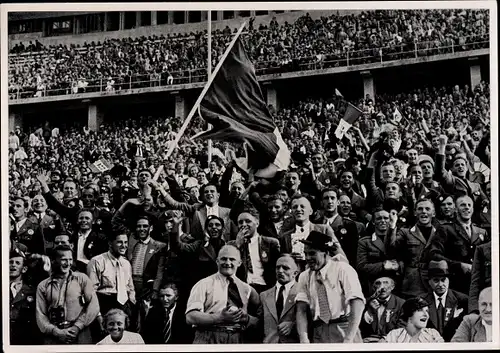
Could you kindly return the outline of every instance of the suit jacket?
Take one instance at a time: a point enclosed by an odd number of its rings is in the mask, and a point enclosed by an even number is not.
[[[402,305],[406,301],[402,299],[393,294],[392,294],[381,317],[381,321],[379,326],[379,320],[377,310],[374,310],[368,303],[368,299],[362,318],[360,325],[360,330],[363,338],[372,337],[381,338],[387,335],[391,330],[405,326],[400,318]],[[370,316],[372,319],[370,322]]]
[[[35,254],[45,254],[45,244],[42,233],[38,224],[33,222],[29,219],[26,220],[19,230],[15,233],[13,241],[24,244],[27,248],[28,253]]]
[[[297,289],[298,285],[296,282],[290,289],[287,297],[280,317],[277,316],[276,301],[276,286],[273,287],[261,293],[260,298],[262,305],[262,317],[261,321],[263,325],[264,335],[263,343],[299,343],[298,333],[294,324],[292,331],[288,336],[279,335],[278,325],[284,322],[296,322],[296,307],[295,298],[297,294]]]
[[[359,240],[357,252],[357,264],[356,268],[358,272],[364,293],[368,296],[372,294],[372,286],[375,280],[388,272],[384,268],[384,261],[389,260],[395,260],[396,258],[386,251],[386,245],[388,234],[384,240],[377,236],[373,240],[372,236],[366,236]],[[400,260],[398,261],[399,267],[396,271],[391,271],[397,284],[404,270],[404,262]]]
[[[426,240],[417,226],[395,230],[389,235],[388,253],[390,257],[395,257],[398,261],[404,265],[403,280],[402,279],[401,293],[404,298],[420,295],[425,295],[429,289],[427,271],[427,267],[428,263],[427,254],[430,242],[437,229],[433,227],[428,241]]]
[[[34,223],[38,225],[43,237],[44,243],[45,254],[49,254],[53,247],[53,243],[56,236],[65,232],[64,225],[59,217],[54,217],[46,213],[45,214],[40,221],[38,215],[34,214],[30,215],[29,220]]]
[[[178,301],[172,316],[170,340],[167,342],[164,341],[163,333],[164,325],[166,322],[166,312],[162,305],[159,301],[153,301],[152,306],[145,318],[140,333],[146,344],[191,344],[193,341],[192,329],[186,324],[185,311],[185,305],[180,305]]]
[[[366,215],[370,213],[366,210],[366,202],[365,198],[364,198],[353,190],[351,189],[352,190],[348,191],[343,190],[349,197],[351,201],[352,213],[353,211],[356,215],[356,220],[363,222],[367,221],[366,220]]]
[[[464,317],[462,321],[451,340],[451,342],[486,342],[486,330],[483,324],[480,316],[476,314],[469,314]]]
[[[191,219],[189,233],[196,239],[204,239],[204,229],[207,216],[207,209],[205,204],[201,203],[193,205],[176,201],[168,194],[166,202],[172,209],[181,210]],[[219,206],[219,217],[224,220],[224,224],[223,237],[225,241],[229,241],[233,235],[237,235],[237,229],[235,224],[230,221],[230,210],[231,209]]]
[[[109,250],[108,242],[104,234],[98,233],[91,231],[85,241],[83,251],[84,254],[89,260],[96,256],[106,252]],[[81,272],[86,274],[86,265],[77,261],[78,242],[79,236],[77,230],[72,236],[71,242],[73,243],[73,257],[77,270]]]
[[[264,269],[263,277],[268,289],[276,283],[276,279],[275,266],[280,254],[280,244],[277,239],[258,235],[259,251],[259,258]],[[242,281],[247,282],[248,276],[247,260],[246,256],[251,254],[240,250],[242,257],[242,264],[237,271],[237,275]],[[230,242],[235,245],[235,241]]]
[[[143,272],[143,277],[148,277],[148,274],[152,273],[152,271],[147,269],[151,262],[150,261],[156,253],[160,252],[166,245],[166,244],[155,240],[151,238],[149,242],[148,241],[146,252],[144,257]],[[132,260],[134,251],[139,241],[136,237],[132,236],[133,237],[129,237],[129,242],[127,252],[127,257],[132,265]],[[153,278],[144,278],[144,282],[147,282],[148,279],[155,279]]]
[[[440,333],[443,338],[446,342],[450,342],[467,310],[468,297],[464,294],[449,289],[446,297],[445,310],[443,329]],[[433,328],[439,331],[438,328],[438,318],[435,298],[431,290],[424,298],[429,304],[429,318],[427,326],[429,328]]]
[[[329,225],[333,229],[334,233],[347,257],[351,266],[356,267],[357,260],[357,256],[358,242],[360,238],[360,235],[358,231],[358,227],[355,222],[349,219],[344,218],[339,215],[336,217],[332,224],[328,224],[327,218],[323,215],[319,215],[319,217],[313,222],[316,224],[322,224]]]
[[[491,242],[489,242],[484,244],[477,246],[475,251],[473,265],[472,263],[471,280],[469,294],[469,305],[468,312],[470,313],[478,310],[478,299],[480,291],[483,289],[491,286],[491,273],[492,269],[491,260]]]
[[[449,265],[451,274],[450,279],[450,287],[463,293],[468,293],[471,280],[471,275],[463,272],[461,268],[461,263],[472,264],[475,250],[476,247],[489,241],[486,231],[474,225],[471,226],[471,239],[460,223],[456,222],[454,223],[445,224],[438,228],[434,236],[431,236],[429,243],[429,260],[445,260]]]
[[[10,345],[34,345],[42,343],[41,334],[36,322],[36,289],[24,282],[21,288],[13,299],[9,288],[10,300]]]
[[[315,230],[323,233],[329,236],[338,247],[337,252],[339,254],[341,254],[347,258],[347,257],[341,246],[341,245],[334,233],[333,229],[328,225],[319,224],[311,223],[311,231]],[[292,229],[285,232],[281,232],[279,239],[281,252],[284,253],[292,253],[293,246],[292,245],[292,235],[295,231],[295,228]]]

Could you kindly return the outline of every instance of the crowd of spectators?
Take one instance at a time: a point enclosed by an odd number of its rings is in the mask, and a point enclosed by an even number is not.
[[[251,19],[243,35],[247,50],[259,74],[317,69],[403,59],[484,48],[489,47],[489,14],[487,10],[453,9],[427,10],[383,10],[367,11],[353,15],[332,15],[313,20],[308,12],[292,23],[279,23],[274,17],[268,25],[261,25],[256,28]],[[137,38],[110,39],[78,45],[56,45],[45,47],[39,42],[14,46],[9,57],[9,94],[11,99],[100,91],[109,92],[122,89],[149,87],[206,81],[207,35],[204,31],[196,33],[157,35]],[[227,27],[213,32],[212,47],[212,66],[215,67],[234,31]]]
[[[195,118],[170,158],[165,155],[183,121],[174,117],[146,117],[108,121],[96,133],[83,126],[55,127],[49,123],[31,130],[16,128],[9,135],[9,184],[11,227],[10,266],[11,298],[11,344],[88,343],[194,343],[423,342],[491,341],[491,264],[490,85],[482,81],[478,86],[424,88],[405,93],[362,98],[354,102],[364,113],[344,139],[336,139],[334,132],[345,107],[342,98],[310,99],[271,112],[294,159],[283,180],[253,181],[235,168],[234,159],[242,154],[242,146],[215,141],[209,163],[207,144],[188,138],[206,127],[204,122]],[[305,276],[317,266],[329,270],[324,286],[332,284],[326,295],[330,303],[327,318],[321,300],[315,303]],[[70,298],[61,305],[47,293],[63,291],[60,278],[67,278],[66,293]],[[217,280],[232,277],[226,298]],[[104,157],[114,165],[100,173],[96,163]],[[248,296],[234,300],[231,283]],[[161,164],[165,171],[156,182],[151,180]],[[280,301],[279,288],[285,288],[285,306]],[[395,110],[402,112],[403,119],[396,123]],[[23,336],[28,324],[33,335]],[[328,276],[335,276],[337,285],[328,281]],[[126,285],[118,278],[128,275]]]

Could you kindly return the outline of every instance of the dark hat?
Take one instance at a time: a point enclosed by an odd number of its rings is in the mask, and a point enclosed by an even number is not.
[[[304,244],[308,245],[313,248],[318,250],[325,251],[335,251],[337,248],[335,244],[331,238],[327,235],[318,231],[313,230],[305,240],[299,240]]]
[[[446,261],[445,260],[437,261],[432,260],[429,264],[428,269],[428,276],[429,278],[438,277],[448,277],[449,275],[448,265]]]
[[[409,299],[405,301],[401,308],[401,319],[406,322],[410,317],[412,317],[415,312],[422,309],[423,308],[429,306],[429,303],[424,299],[420,297],[415,297]]]
[[[9,258],[19,257],[26,258],[27,247],[24,244],[20,243],[14,243],[13,241],[10,251]]]

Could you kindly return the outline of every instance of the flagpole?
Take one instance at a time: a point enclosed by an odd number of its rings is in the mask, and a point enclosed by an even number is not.
[[[236,41],[241,34],[247,22],[243,22],[238,31],[227,48],[222,57],[219,61],[213,72],[210,76],[207,82],[198,98],[192,108],[183,124],[177,134],[173,144],[171,144],[167,153],[167,159],[170,157],[179,142],[187,127],[198,108],[211,85],[213,81],[225,60],[229,54]],[[156,181],[164,168],[163,163],[158,169],[154,176],[153,180]]]
[[[207,80],[210,80],[211,75],[212,71],[212,50],[211,52],[212,47],[211,14],[211,10],[208,10],[208,20],[207,18],[208,34],[207,45],[208,49],[207,64]],[[208,140],[208,162],[209,164],[212,160],[212,139]],[[212,127],[211,124],[208,124],[208,127],[209,131]]]

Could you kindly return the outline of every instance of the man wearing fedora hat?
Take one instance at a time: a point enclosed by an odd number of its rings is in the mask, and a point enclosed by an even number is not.
[[[330,237],[323,233],[316,231],[311,231],[308,237],[301,241],[304,245],[304,251],[308,268],[300,274],[296,299],[297,305],[297,330],[299,335],[300,343],[362,343],[359,326],[364,308],[365,301],[356,271],[348,264],[332,257],[336,250],[336,245]],[[308,337],[311,330],[313,335]],[[311,322],[307,318],[311,316]],[[308,329],[312,326],[312,330]]]
[[[447,262],[443,260],[439,261],[430,261],[428,269],[429,285],[431,289],[424,298],[429,304],[429,316],[428,327],[436,329],[447,343],[451,340],[463,317],[467,313],[468,305],[467,307],[468,298],[465,294],[449,289],[449,271]]]

